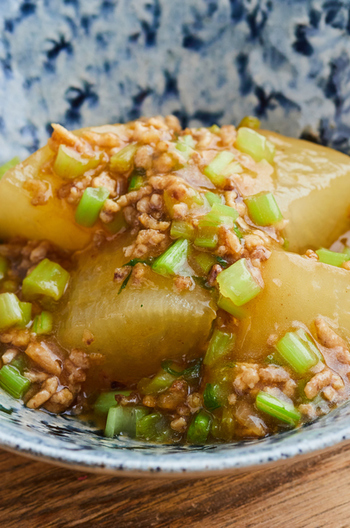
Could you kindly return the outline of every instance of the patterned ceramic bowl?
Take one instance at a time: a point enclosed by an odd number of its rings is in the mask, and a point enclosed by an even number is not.
[[[24,158],[47,140],[52,120],[71,128],[130,120],[142,115],[175,113],[185,125],[236,123],[246,114],[255,114],[262,120],[262,126],[289,135],[310,139],[350,152],[350,14],[347,0],[159,0],[0,0],[0,163],[16,155]],[[137,474],[153,472],[167,475],[211,471],[245,469],[327,447],[350,437],[349,409],[346,405],[307,427],[255,442],[232,445],[214,445],[203,447],[150,446],[123,439],[107,440],[90,424],[64,417],[26,409],[1,393],[0,422],[0,446],[25,454],[84,469]]]

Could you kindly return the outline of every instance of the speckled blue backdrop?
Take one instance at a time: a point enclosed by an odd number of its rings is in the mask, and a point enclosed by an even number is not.
[[[317,138],[321,142],[350,152],[350,1],[343,0],[87,0],[0,0],[0,161],[17,154],[24,157],[44,143],[50,130],[50,121],[57,121],[71,128],[133,119],[142,114],[175,113],[184,123],[190,125],[237,122],[246,113],[259,115],[264,125],[287,134]]]

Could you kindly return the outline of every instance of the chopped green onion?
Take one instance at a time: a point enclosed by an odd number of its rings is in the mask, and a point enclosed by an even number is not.
[[[185,378],[189,382],[199,378],[202,360],[197,361],[194,365],[188,367],[181,371],[179,371],[173,368],[173,362],[169,360],[162,361],[162,369],[169,374],[175,378],[177,378],[181,376]]]
[[[208,128],[209,131],[215,134],[220,133],[221,130],[219,126],[215,124],[212,125],[212,126]]]
[[[142,378],[138,384],[138,390],[143,394],[158,394],[166,390],[173,384],[176,379],[174,375],[170,374],[162,369],[152,379],[146,378]]]
[[[99,415],[107,415],[110,408],[116,406],[117,404],[115,397],[116,395],[125,396],[129,396],[131,393],[131,391],[124,391],[120,390],[118,391],[102,392],[98,397],[94,405],[94,411]]]
[[[210,411],[212,411],[221,407],[219,385],[208,383],[207,383],[203,394],[203,398],[205,407]]]
[[[190,135],[186,135],[179,137],[179,138],[176,144],[176,149],[180,151],[185,159],[188,160],[192,153],[196,143],[192,136]]]
[[[210,430],[212,419],[210,415],[206,411],[202,409],[192,420],[187,433],[187,441],[192,444],[196,444],[199,445],[205,443],[208,437]]]
[[[77,207],[75,215],[75,219],[78,224],[87,227],[91,227],[95,224],[98,219],[99,215],[105,201],[109,195],[109,191],[104,187],[92,188],[94,187],[87,187],[84,192]]]
[[[0,330],[3,330],[22,323],[23,315],[21,308],[20,303],[16,295],[12,293],[2,293],[0,296]]]
[[[126,146],[120,150],[110,158],[110,166],[111,170],[120,173],[124,173],[130,171],[133,165],[134,157],[138,148],[136,144],[132,144]]]
[[[22,320],[19,324],[20,327],[24,328],[28,326],[31,320],[32,310],[32,304],[27,302],[19,302],[20,308],[22,312]]]
[[[283,217],[278,205],[272,193],[268,192],[262,192],[255,195],[249,197],[245,199],[245,203],[247,206],[249,214],[254,223],[261,226],[265,226],[272,225],[281,221]]]
[[[240,151],[249,155],[257,162],[258,162],[264,159],[270,163],[272,163],[274,158],[275,152],[275,146],[263,136],[254,130],[246,127],[242,127],[238,129],[236,142],[235,146]]]
[[[350,260],[350,247],[346,247],[346,246],[343,248],[343,252],[342,253],[348,256]]]
[[[211,433],[215,438],[223,440],[227,442],[232,441],[235,431],[235,418],[233,412],[233,407],[224,407],[222,410],[222,415],[221,419],[215,417],[212,424]]]
[[[179,239],[171,246],[161,255],[155,260],[152,266],[152,270],[162,275],[175,275],[181,272],[187,266],[187,259],[189,248],[189,241],[185,239]]]
[[[218,237],[218,228],[213,226],[200,226],[198,229],[198,236],[195,238],[194,243],[197,247],[200,247],[212,249],[216,247],[218,243],[219,238]]]
[[[243,169],[240,163],[236,161],[234,161],[227,165],[227,167],[222,171],[221,175],[226,177],[230,176],[234,174],[238,174],[243,172]]]
[[[67,287],[70,277],[69,273],[58,264],[47,259],[45,259],[40,262],[28,276],[23,280],[22,291],[24,297],[30,299],[40,296],[44,296],[49,297],[57,301],[63,296]]]
[[[195,236],[195,231],[193,226],[189,223],[185,221],[179,220],[173,220],[171,226],[170,235],[174,238],[182,238],[190,240],[194,240]]]
[[[246,317],[248,314],[247,310],[234,304],[229,298],[225,298],[224,296],[220,295],[219,299],[217,302],[218,307],[229,313],[238,319],[242,319]]]
[[[203,272],[207,275],[212,267],[214,265],[218,262],[217,261],[215,257],[209,253],[200,252],[198,255],[194,256],[194,259]]]
[[[0,256],[0,281],[4,279],[7,273],[8,269],[8,261],[2,256]]]
[[[10,365],[14,367],[15,367],[22,375],[24,370],[27,366],[27,363],[26,358],[23,354],[19,354],[11,361]]]
[[[220,289],[220,293],[225,297],[230,299],[235,305],[240,306],[246,303],[258,295],[261,291],[261,286],[256,282],[247,266],[246,258],[242,258],[224,270],[218,275],[217,280]]]
[[[215,194],[212,192],[209,191],[205,193],[205,197],[209,203],[210,206],[212,206],[215,204],[221,205],[222,203],[221,197],[219,195]]]
[[[263,391],[260,391],[256,398],[256,407],[261,411],[268,414],[273,417],[294,426],[300,421],[301,415],[297,409],[293,405],[283,401],[278,398]]]
[[[320,354],[316,346],[311,341],[303,330],[299,329],[298,331],[291,332],[287,332],[282,339],[280,339],[276,345],[276,348],[282,357],[297,373],[304,374],[312,367],[318,363],[320,359]]]
[[[149,411],[143,407],[130,407],[118,405],[109,408],[108,413],[105,430],[105,436],[111,438],[115,437],[116,435],[123,434],[127,435],[132,438],[136,437],[137,422],[147,415]]]
[[[287,364],[286,363],[279,353],[277,351],[275,352],[270,354],[265,357],[264,362],[267,364],[277,365],[281,366],[285,366]]]
[[[233,227],[234,222],[238,218],[239,214],[237,210],[229,206],[221,204],[214,204],[210,212],[200,218],[199,223],[199,227],[203,227],[212,226],[214,227],[222,225],[227,225]]]
[[[221,186],[226,182],[226,177],[222,175],[222,171],[224,171],[234,158],[234,154],[229,151],[220,151],[210,163],[209,165],[204,168],[204,174],[217,186]]]
[[[15,157],[13,158],[1,166],[0,167],[0,180],[8,170],[14,167],[18,164],[20,163],[20,161],[19,157]]]
[[[42,311],[40,315],[38,315],[34,318],[32,330],[38,335],[42,335],[49,334],[52,332],[53,324],[53,317],[51,313],[46,311]]]
[[[129,179],[128,193],[134,190],[139,190],[137,189],[141,188],[145,181],[145,173],[144,169],[135,169],[131,175]]]
[[[206,365],[210,367],[218,361],[228,355],[233,349],[235,342],[236,337],[235,334],[227,333],[220,331],[222,330],[215,329],[211,338],[203,361],[204,365]]]
[[[53,169],[58,176],[64,179],[73,179],[82,177],[87,171],[94,169],[100,164],[100,157],[86,158],[82,157],[81,154],[72,148],[62,144],[59,147],[55,162],[54,161]]]
[[[341,267],[343,263],[349,260],[350,260],[350,256],[345,253],[339,253],[323,248],[320,249],[315,252],[318,256],[320,262],[338,267]]]
[[[254,116],[245,116],[241,121],[237,128],[245,127],[248,128],[257,130],[260,126],[260,120]]]
[[[27,378],[23,377],[15,367],[10,365],[4,365],[0,370],[0,386],[13,397],[18,399],[22,397],[23,395],[28,389],[31,383]]]
[[[113,220],[105,225],[106,228],[110,233],[115,234],[119,233],[123,230],[127,229],[129,226],[125,219],[123,211],[122,210],[118,212],[117,212]]]
[[[162,442],[166,442],[171,436],[171,431],[169,428],[168,423],[165,417],[160,414],[156,412],[143,417],[136,422],[136,438],[141,439],[148,441]]]

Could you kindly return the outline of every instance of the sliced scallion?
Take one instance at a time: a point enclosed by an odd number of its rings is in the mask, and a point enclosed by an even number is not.
[[[28,389],[31,383],[28,379],[21,375],[15,367],[11,365],[4,365],[0,370],[0,386],[13,397],[18,399],[22,397],[23,395]]]
[[[211,338],[203,361],[204,365],[211,367],[213,365],[219,360],[220,360],[229,354],[233,350],[235,342],[236,337],[234,334],[223,332],[219,329],[215,329]]]
[[[246,303],[258,295],[262,288],[253,277],[249,269],[248,270],[246,259],[242,258],[224,270],[218,275],[217,280],[220,289],[220,293],[225,297],[230,299],[235,305],[240,306]]]
[[[170,234],[172,238],[182,238],[190,240],[194,240],[195,236],[195,231],[193,226],[189,223],[185,221],[181,220],[173,220],[171,226]]]
[[[85,158],[81,156],[82,155],[72,148],[62,144],[59,147],[58,152],[53,167],[56,174],[60,177],[66,179],[73,179],[82,177],[87,171],[94,169],[99,165],[100,161],[99,155],[92,158]]]
[[[323,248],[320,249],[316,251],[316,253],[319,257],[319,261],[326,264],[331,265],[338,267],[341,267],[343,263],[349,260],[350,260],[350,256],[345,253],[340,253],[336,252]]]
[[[175,243],[170,246],[166,251],[155,260],[152,266],[152,270],[162,275],[175,275],[181,272],[187,266],[187,259],[189,248],[189,241],[185,239],[178,239]]]
[[[138,390],[143,394],[158,394],[168,389],[176,379],[177,377],[162,369],[151,379],[147,378],[142,378],[138,384]]]
[[[194,241],[194,243],[197,247],[204,248],[212,249],[216,247],[218,243],[219,238],[218,237],[218,228],[214,226],[199,226],[197,236]]]
[[[216,410],[217,409],[221,407],[220,394],[220,390],[219,385],[215,384],[207,383],[203,394],[203,399],[205,407],[210,411]]]
[[[69,273],[58,264],[47,259],[43,259],[23,281],[22,290],[23,296],[28,299],[36,298],[42,296],[50,297],[56,301],[60,299],[64,293],[68,284],[70,276]]]
[[[255,195],[249,197],[245,199],[245,203],[247,206],[249,215],[255,224],[262,226],[266,226],[275,224],[281,221],[283,217],[278,205],[272,193],[268,192],[262,192]]]
[[[135,169],[129,178],[128,192],[129,192],[140,189],[144,183],[145,181],[145,171],[142,169]]]
[[[22,323],[23,315],[21,308],[20,303],[16,295],[12,293],[2,293],[0,296],[0,330],[3,330]]]
[[[270,163],[272,163],[274,158],[275,152],[275,146],[263,136],[251,128],[243,127],[238,128],[236,143],[235,145],[238,150],[249,155],[257,162],[258,162],[264,159]]]
[[[220,151],[215,157],[204,169],[204,174],[217,186],[222,186],[226,180],[226,176],[223,176],[222,173],[233,160],[235,155],[229,151]]]
[[[120,150],[110,158],[110,166],[111,170],[119,173],[123,173],[128,172],[132,169],[134,157],[138,147],[136,144],[132,144],[126,146]]]
[[[200,252],[200,253],[195,256],[194,255],[194,259],[203,272],[207,275],[212,267],[214,265],[218,262],[217,261],[215,257],[209,253]]]
[[[275,346],[281,356],[297,373],[302,374],[306,373],[310,368],[314,366],[319,362],[320,358],[318,350],[314,344],[308,339],[307,335],[303,330],[299,329],[298,331],[291,332],[287,332],[282,339],[279,340]]]
[[[28,326],[31,320],[32,310],[32,304],[27,302],[19,302],[20,307],[22,312],[22,319],[18,326],[22,327],[23,328]]]
[[[148,441],[162,442],[166,442],[171,436],[171,431],[168,424],[167,419],[159,413],[155,412],[139,419],[136,423],[136,438],[141,439]]]
[[[104,187],[92,188],[94,187],[87,187],[84,192],[77,207],[75,215],[75,219],[78,224],[87,227],[91,227],[95,224],[98,219],[99,215],[105,201],[109,195],[109,191]]]
[[[123,230],[126,230],[129,226],[125,219],[123,211],[122,210],[118,212],[117,212],[113,220],[105,225],[106,228],[110,233],[115,234],[119,233]]]
[[[187,433],[187,441],[192,444],[200,445],[206,442],[209,434],[212,420],[211,416],[204,410],[202,409],[192,420]]]
[[[96,414],[103,415],[107,415],[110,408],[116,406],[117,404],[115,396],[119,395],[122,396],[129,396],[131,393],[131,391],[124,391],[121,390],[117,391],[102,392],[98,397],[94,404],[94,410]]]
[[[33,324],[32,331],[38,335],[44,335],[49,334],[52,332],[53,324],[53,317],[51,313],[47,311],[43,311],[40,315],[37,315],[34,319]]]
[[[294,426],[300,421],[301,415],[297,409],[293,405],[286,402],[278,398],[263,391],[260,391],[256,398],[256,407],[261,411],[268,414],[273,417],[279,420]]]
[[[219,195],[215,194],[212,192],[209,191],[205,193],[205,197],[207,200],[210,206],[212,206],[215,204],[221,205],[222,203],[221,197]]]
[[[229,313],[238,319],[242,319],[246,317],[248,313],[247,310],[240,306],[235,305],[230,299],[224,297],[224,296],[220,295],[219,299],[217,302],[218,307]]]
[[[136,435],[137,422],[150,412],[144,407],[132,407],[117,405],[109,408],[107,418],[105,430],[105,436],[111,438],[121,434],[127,435],[133,439]]]

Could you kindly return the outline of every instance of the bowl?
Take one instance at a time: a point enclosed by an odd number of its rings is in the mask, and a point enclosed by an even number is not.
[[[18,154],[23,159],[45,143],[51,131],[51,122],[58,122],[70,129],[135,119],[141,115],[176,114],[184,126],[238,123],[244,115],[253,114],[259,117],[263,126],[287,135],[305,138],[350,153],[349,77],[350,69],[348,8],[341,2],[263,0],[254,2],[247,0],[175,1],[159,0],[65,0],[61,2],[36,2],[29,0],[2,0],[0,7],[0,163]],[[281,461],[328,447],[350,438],[349,406],[345,405],[308,426],[260,440],[236,444],[197,446],[173,446],[144,444],[125,438],[107,440],[93,424],[70,417],[29,410],[0,390],[0,447],[86,471],[98,471],[134,475],[156,474],[161,475],[205,474],[214,472],[251,470],[263,464]]]

